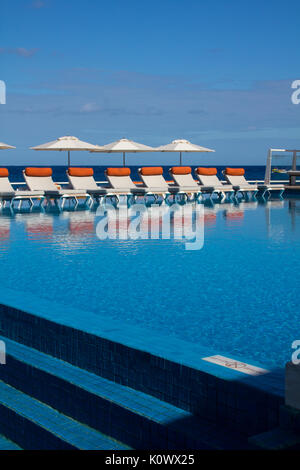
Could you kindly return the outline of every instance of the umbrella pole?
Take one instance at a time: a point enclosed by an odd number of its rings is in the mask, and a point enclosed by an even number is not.
[[[125,152],[123,152],[123,167],[125,167]]]
[[[70,167],[70,151],[68,151],[68,167]]]
[[[182,166],[182,152],[180,152],[180,166]]]

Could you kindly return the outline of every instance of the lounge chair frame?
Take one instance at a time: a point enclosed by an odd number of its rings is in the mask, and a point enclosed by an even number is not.
[[[5,208],[7,201],[10,208],[14,208],[14,204],[17,200],[19,202],[18,209],[21,209],[22,203],[24,201],[28,201],[31,208],[34,206],[34,200],[39,199],[39,205],[41,206],[45,196],[43,191],[19,190],[14,190],[9,179],[9,176],[0,176],[0,209]]]
[[[53,199],[55,203],[60,209],[63,209],[67,200],[71,200],[75,202],[75,209],[79,203],[79,198],[85,197],[85,204],[89,205],[90,203],[91,197],[86,191],[82,190],[75,190],[70,188],[66,188],[58,189],[55,184],[51,176],[30,176],[26,175],[26,171],[23,169],[23,175],[26,182],[27,186],[30,190],[39,190],[44,192],[47,203],[50,204]],[[59,207],[59,201],[61,204]]]
[[[196,178],[200,181],[201,185],[201,191],[204,193],[208,193],[211,200],[212,200],[214,194],[216,194],[221,202],[225,201],[228,197],[229,201],[235,195],[235,191],[232,185],[224,185],[219,179],[216,175],[202,175],[198,173],[196,167],[195,172]]]

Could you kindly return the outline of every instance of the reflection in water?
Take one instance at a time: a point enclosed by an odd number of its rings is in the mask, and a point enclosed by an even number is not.
[[[299,216],[300,216],[300,200],[298,199],[299,200],[293,199],[295,200],[289,200],[288,206],[289,210],[289,215],[290,213],[291,219],[292,229],[295,230],[296,228],[296,217]]]
[[[78,212],[67,212],[63,213],[63,217],[68,220],[68,226],[67,226],[69,233],[76,236],[85,238],[87,236],[93,235],[95,232],[94,222],[95,218],[94,214],[88,211],[80,211]]]
[[[47,215],[43,213],[37,213],[33,214],[26,214],[25,223],[25,231],[29,239],[36,240],[41,240],[50,238],[53,234],[53,217]]]
[[[217,217],[216,213],[212,211],[211,212],[207,210],[204,213],[204,224],[207,226],[214,226],[216,225]]]
[[[98,209],[96,213],[98,220],[96,225],[97,234],[100,239],[118,239],[122,240],[133,239],[153,239],[169,239],[174,237],[175,239],[188,238],[192,238],[194,225],[199,227],[199,221],[203,229],[203,221],[201,216],[204,207],[196,204],[190,204],[180,205],[175,203],[171,205],[163,204],[154,204],[148,207],[143,204],[132,204],[129,208],[125,205],[120,205],[117,209],[111,205],[107,205]]]
[[[238,204],[226,204],[226,207],[223,207],[224,211],[223,214],[227,225],[233,226],[234,225],[240,226],[243,224],[245,213],[246,212],[250,210],[254,210],[258,207],[258,202],[256,201],[251,201],[247,202],[242,202]]]
[[[0,218],[0,240],[1,242],[9,239],[10,237],[10,219],[6,218]]]
[[[265,217],[268,237],[271,238],[276,239],[279,237],[281,237],[284,232],[284,222],[280,219],[275,221],[272,217],[272,211],[274,210],[283,209],[284,207],[285,201],[283,200],[270,200],[266,202],[263,205],[265,209]]]
[[[28,239],[35,241],[50,240],[58,244],[67,243],[67,234],[74,236],[79,240],[97,236],[97,226],[104,215],[109,215],[106,230],[111,235],[105,238],[124,240],[131,238],[139,239],[166,239],[175,234],[175,239],[184,233],[192,233],[195,228],[195,224],[203,225],[215,230],[217,225],[219,211],[222,215],[226,224],[232,226],[241,226],[244,222],[246,211],[255,210],[259,206],[264,207],[267,231],[270,238],[284,229],[284,223],[271,217],[272,211],[276,209],[282,209],[286,203],[284,200],[270,200],[264,203],[254,201],[235,203],[226,202],[213,204],[209,202],[202,204],[192,203],[167,205],[167,204],[147,206],[143,204],[134,204],[129,207],[115,207],[109,204],[95,211],[81,210],[58,213],[54,211],[44,212],[30,212],[8,216],[1,213],[0,218],[0,237],[1,249],[4,245],[4,242],[10,240],[10,226],[12,218],[23,225]],[[296,218],[300,213],[300,200],[290,198],[287,202],[293,230],[296,228]],[[139,236],[131,236],[134,229]],[[204,210],[198,212],[199,207]]]
[[[239,221],[241,223],[244,217],[244,212],[243,210],[239,210],[235,209],[237,210],[226,210],[224,211],[224,215],[226,222],[227,223],[231,223],[229,224],[235,223]]]
[[[11,222],[10,218],[5,218],[0,216],[0,256],[1,256],[8,251],[10,243],[10,230]]]

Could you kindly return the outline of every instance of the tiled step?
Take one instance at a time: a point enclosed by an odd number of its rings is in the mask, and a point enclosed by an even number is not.
[[[0,432],[26,450],[65,449],[98,450],[109,450],[128,449],[128,447],[84,425],[79,423],[5,383],[0,380]]]
[[[193,449],[197,448],[210,449],[230,449],[247,448],[247,441],[236,434],[222,429],[215,425],[199,419],[190,413],[144,393],[108,380],[38,351],[5,338],[0,338],[6,342],[7,365],[0,367],[0,379],[58,410],[74,419],[127,444],[134,448]]]
[[[271,431],[259,434],[259,435],[249,438],[249,443],[253,444],[257,449],[266,450],[300,450],[300,434],[297,434],[290,430],[278,427]]]
[[[81,368],[106,379],[142,392],[194,414],[205,420],[217,423],[241,434],[249,436],[270,430],[279,425],[279,408],[284,402],[284,375],[281,369],[276,369],[267,374],[258,376],[241,373],[237,370],[201,360],[216,354],[211,349],[174,338],[166,338],[158,333],[148,337],[143,329],[123,324],[117,321],[62,305],[35,298],[24,292],[18,297],[14,291],[5,289],[1,294],[0,315],[0,334],[6,337]]]
[[[21,449],[18,445],[4,437],[3,435],[0,435],[0,451],[7,450],[21,450]]]
[[[279,426],[268,432],[258,434],[249,438],[249,442],[253,443],[257,448],[275,450],[300,450],[300,410],[294,408],[289,406],[283,405],[280,409],[280,413]]]

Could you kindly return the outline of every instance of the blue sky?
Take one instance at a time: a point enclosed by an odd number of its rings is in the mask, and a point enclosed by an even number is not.
[[[62,153],[34,152],[27,148],[67,134],[75,135],[83,140],[102,145],[122,137],[126,137],[153,146],[165,144],[176,138],[185,138],[197,144],[216,149],[216,154],[186,154],[183,161],[193,164],[264,164],[268,147],[300,148],[300,106],[291,103],[291,82],[300,78],[299,20],[300,6],[299,1],[217,0],[213,2],[197,0],[1,0],[0,29],[0,79],[7,83],[7,103],[0,106],[1,131],[0,140],[16,146],[16,151],[1,151],[2,164],[66,164]],[[122,156],[81,153],[73,153],[72,164],[119,164]],[[139,154],[128,156],[127,162],[132,164],[173,163],[179,160],[176,154]]]

